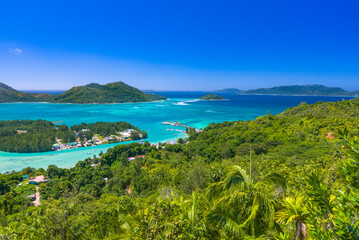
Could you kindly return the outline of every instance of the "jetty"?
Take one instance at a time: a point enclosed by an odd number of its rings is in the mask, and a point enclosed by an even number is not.
[[[55,124],[58,123],[62,123],[64,121],[54,121],[51,123]]]
[[[187,128],[192,128],[189,126],[185,125],[180,122],[176,121],[166,121],[161,124],[163,125],[178,126],[179,126]]]
[[[182,124],[181,122],[175,121],[166,121],[161,123],[163,124],[162,125],[176,126],[180,127],[191,128],[193,127],[191,127],[187,125]],[[165,130],[170,131],[186,132],[184,130],[169,128]],[[196,131],[197,132],[201,132],[202,130],[203,129],[198,129],[194,128]]]

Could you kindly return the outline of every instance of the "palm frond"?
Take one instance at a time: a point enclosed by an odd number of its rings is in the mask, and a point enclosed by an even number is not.
[[[230,189],[233,187],[238,185],[239,184],[244,183],[248,185],[252,182],[250,182],[250,178],[247,174],[246,171],[239,166],[234,165],[232,170],[229,174],[227,178],[225,179],[226,185],[226,189]]]
[[[273,185],[277,187],[281,187],[285,192],[287,188],[286,180],[283,176],[277,173],[269,173],[271,174],[266,175],[262,180],[257,183],[257,185]]]

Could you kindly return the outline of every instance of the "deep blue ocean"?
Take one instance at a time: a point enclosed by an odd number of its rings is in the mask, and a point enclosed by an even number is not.
[[[169,98],[165,101],[146,103],[108,104],[61,104],[39,103],[22,103],[0,104],[0,120],[21,119],[43,119],[51,121],[61,121],[68,126],[84,122],[89,123],[100,121],[126,121],[139,127],[148,132],[148,140],[152,143],[173,141],[180,137],[185,137],[184,133],[169,131],[167,126],[161,124],[165,121],[179,121],[184,124],[197,128],[205,128],[209,123],[239,120],[251,120],[268,113],[277,114],[302,102],[313,103],[320,101],[342,101],[342,97],[293,96],[238,95],[230,94],[217,94],[224,97],[226,101],[200,101],[199,98],[209,92],[153,92]],[[0,172],[15,170],[20,170],[26,167],[45,168],[52,163],[62,167],[72,167],[80,160],[106,150],[116,144],[54,152],[24,154],[0,152]],[[62,91],[36,91],[56,94]],[[343,99],[351,99],[347,97]]]

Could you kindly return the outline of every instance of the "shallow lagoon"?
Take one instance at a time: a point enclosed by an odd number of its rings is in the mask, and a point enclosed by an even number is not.
[[[145,103],[113,104],[90,104],[86,105],[78,104],[20,103],[0,104],[0,120],[19,119],[45,119],[51,121],[61,121],[69,126],[83,122],[91,123],[99,121],[126,121],[148,131],[148,141],[152,143],[172,141],[180,137],[185,137],[184,133],[165,130],[170,127],[161,124],[165,121],[179,121],[183,124],[198,128],[203,128],[212,122],[220,122],[238,120],[251,120],[268,112],[275,114],[279,113],[290,107],[296,106],[301,102],[314,103],[320,101],[341,101],[343,97],[320,97],[298,96],[267,96],[245,95],[219,94],[224,97],[227,101],[199,101],[198,98],[208,93],[200,92],[160,92],[159,94],[168,97],[169,100],[159,102]],[[112,147],[118,144],[109,144],[100,146],[53,152],[24,154],[0,152],[0,172],[22,169],[29,166],[37,168],[41,167],[45,168],[52,163],[60,167],[72,167],[79,161]]]

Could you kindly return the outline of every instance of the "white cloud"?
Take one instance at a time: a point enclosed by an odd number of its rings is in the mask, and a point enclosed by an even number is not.
[[[9,48],[9,53],[17,55],[21,54],[23,52],[22,49],[16,48],[15,49]]]

